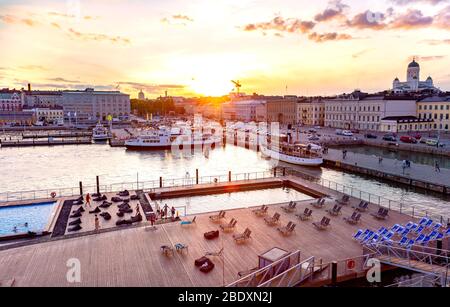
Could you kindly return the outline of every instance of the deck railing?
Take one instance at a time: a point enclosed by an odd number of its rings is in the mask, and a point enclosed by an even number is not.
[[[435,209],[429,208],[423,208],[426,206],[414,205],[408,205],[401,202],[377,195],[349,186],[327,179],[310,175],[296,170],[288,169],[286,174],[297,176],[318,184],[326,188],[348,195],[357,199],[363,200],[391,210],[417,218],[427,217],[444,224],[450,223],[450,217],[439,212]]]
[[[161,180],[141,181],[113,183],[107,185],[103,184],[99,186],[101,193],[108,193],[117,192],[125,190],[139,190],[150,191],[162,187],[176,187],[191,186],[195,185],[197,181],[196,177],[189,176],[189,177],[170,179],[161,178]],[[59,188],[13,192],[0,193],[0,203],[19,201],[31,201],[65,197],[80,196],[80,187],[67,187],[65,188]],[[267,171],[231,174],[231,179],[228,174],[224,175],[208,176],[204,176],[198,177],[198,184],[204,184],[233,182],[272,178],[274,177],[274,173],[271,169]],[[98,190],[96,185],[83,186],[83,193],[94,193]],[[55,193],[55,197],[52,197],[52,193]]]

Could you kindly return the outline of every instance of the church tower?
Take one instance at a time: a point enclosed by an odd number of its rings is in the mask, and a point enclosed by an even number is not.
[[[411,91],[416,91],[419,89],[420,73],[420,67],[418,63],[417,63],[414,58],[413,61],[408,65],[407,74],[407,82],[409,86]]]

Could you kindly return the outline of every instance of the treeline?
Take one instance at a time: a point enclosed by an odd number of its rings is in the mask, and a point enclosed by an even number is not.
[[[138,116],[144,117],[148,114],[159,115],[163,115],[167,114],[171,112],[175,112],[177,114],[184,114],[185,112],[184,108],[175,106],[173,101],[171,98],[167,98],[159,99],[154,100],[144,100],[132,99],[130,100],[132,112],[136,112]]]

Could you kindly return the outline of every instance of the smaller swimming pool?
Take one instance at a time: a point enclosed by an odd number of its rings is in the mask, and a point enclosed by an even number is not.
[[[45,203],[41,203],[29,205],[25,205],[6,207],[0,207],[0,236],[11,235],[23,233],[27,233],[28,231],[37,232],[43,231],[47,225],[50,217],[57,202],[47,202]]]

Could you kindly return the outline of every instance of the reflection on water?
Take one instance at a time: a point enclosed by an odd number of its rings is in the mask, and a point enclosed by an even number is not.
[[[157,180],[161,176],[165,178],[183,178],[187,172],[194,176],[195,169],[199,169],[200,176],[225,175],[229,171],[236,173],[262,172],[270,169],[272,165],[253,151],[238,147],[230,146],[218,148],[209,153],[209,159],[200,153],[193,156],[181,157],[172,155],[170,151],[146,152],[127,151],[123,148],[112,148],[107,145],[84,145],[80,146],[67,146],[24,148],[8,148],[0,149],[0,192],[45,189],[51,189],[61,187],[77,187],[80,180],[86,185],[95,185],[95,175],[100,175],[101,184]],[[286,165],[301,170],[317,177],[321,177],[377,195],[408,204],[416,204],[427,207],[438,208],[443,214],[450,215],[450,199],[440,194],[428,194],[420,190],[411,190],[406,187],[361,176],[324,168],[304,168]],[[262,198],[268,203],[277,201],[275,196],[261,192]],[[257,192],[252,198],[259,197]]]
[[[301,201],[311,199],[311,197],[290,188],[280,188],[276,189],[269,189],[221,194],[204,196],[189,197],[157,201],[161,209],[166,204],[170,207],[174,206],[174,207],[179,208],[186,207],[188,215],[205,212],[209,212],[221,210],[226,210],[240,208],[252,207],[265,204],[289,202],[290,201]]]
[[[377,156],[377,157],[381,156],[385,158],[401,160],[409,160],[414,163],[433,166],[434,167],[436,161],[438,161],[441,168],[450,168],[450,158],[441,156],[423,153],[404,151],[394,149],[376,147],[368,146],[350,146],[345,148],[351,152],[369,155]]]

